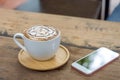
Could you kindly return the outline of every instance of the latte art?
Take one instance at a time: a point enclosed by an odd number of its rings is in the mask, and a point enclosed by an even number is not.
[[[27,30],[25,32],[26,37],[33,40],[38,40],[43,41],[51,39],[58,35],[58,32],[55,28],[46,26],[35,26],[31,28],[30,28]]]

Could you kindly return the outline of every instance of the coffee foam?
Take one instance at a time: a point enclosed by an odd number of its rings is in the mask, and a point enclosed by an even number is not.
[[[43,26],[36,26],[32,27],[25,31],[25,36],[29,38],[30,39],[34,40],[38,40],[42,41],[49,40],[53,38],[58,35],[58,32],[55,28],[46,26],[41,25]]]

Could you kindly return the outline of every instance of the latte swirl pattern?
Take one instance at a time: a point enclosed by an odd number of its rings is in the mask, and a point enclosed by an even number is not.
[[[49,40],[57,36],[58,34],[58,32],[55,28],[42,25],[43,26],[36,26],[32,27],[25,31],[25,36],[30,39],[35,40],[44,41]]]

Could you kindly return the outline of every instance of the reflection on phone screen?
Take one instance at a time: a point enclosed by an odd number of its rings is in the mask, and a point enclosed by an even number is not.
[[[91,71],[93,71],[101,67],[106,64],[112,60],[117,56],[118,56],[115,52],[108,50],[104,48],[100,49],[99,49],[91,53],[91,54],[84,58],[76,62],[79,64],[83,66]],[[115,54],[114,55],[114,53],[115,53]]]

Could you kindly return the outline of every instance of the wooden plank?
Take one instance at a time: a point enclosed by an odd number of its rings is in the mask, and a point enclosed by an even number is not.
[[[20,32],[21,32],[26,28],[36,25],[51,25],[56,27],[61,30],[62,34],[62,41],[63,43],[68,45],[80,47],[93,48],[97,48],[103,46],[107,47],[111,49],[118,50],[120,49],[120,29],[120,23],[109,22],[105,21],[94,20],[81,18],[76,17],[64,16],[48,14],[38,13],[33,13],[23,12],[11,10],[0,9],[0,34],[1,36],[5,36],[12,37],[15,33]]]
[[[30,79],[35,80],[37,79],[44,80],[74,80],[72,79],[77,80],[118,80],[120,77],[120,63],[120,58],[118,59],[114,62],[105,67],[99,71],[95,74],[90,77],[87,77],[73,69],[72,67],[71,69],[71,63],[79,58],[80,58],[85,55],[92,51],[94,51],[93,50],[82,48],[78,48],[74,47],[66,46],[70,52],[71,54],[69,61],[63,66],[57,69],[49,71],[36,71],[28,69],[22,66],[18,61],[17,55],[20,50],[13,41],[13,39],[9,37],[6,37],[0,36],[0,80],[32,80]]]

